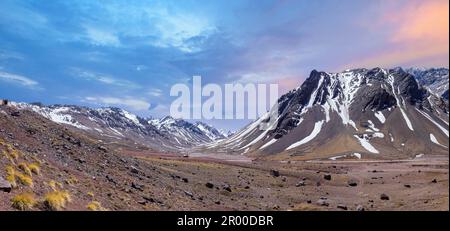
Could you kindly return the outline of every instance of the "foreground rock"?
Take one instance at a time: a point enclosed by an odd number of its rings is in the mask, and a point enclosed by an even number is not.
[[[383,193],[383,194],[380,195],[380,199],[383,200],[389,200],[390,199],[388,195]]]
[[[301,181],[297,183],[296,186],[297,187],[305,186],[306,185],[304,181]]]
[[[214,184],[210,182],[207,182],[205,185],[206,187],[212,189],[214,186]]]
[[[357,181],[352,179],[353,180],[349,180],[348,183],[348,185],[352,187],[356,187],[358,184],[358,182]]]
[[[0,191],[8,192],[9,193],[12,189],[12,187],[10,183],[2,178],[1,176],[0,179]]]
[[[270,170],[270,175],[274,177],[279,177],[280,175],[279,171],[277,170],[272,170],[274,169]]]
[[[316,203],[321,206],[323,206],[328,207],[329,205],[329,201],[328,203],[327,198],[320,198]]]

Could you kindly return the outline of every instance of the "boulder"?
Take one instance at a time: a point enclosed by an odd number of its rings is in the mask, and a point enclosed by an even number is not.
[[[133,181],[131,187],[137,190],[142,191],[144,190],[144,185],[134,182]]]
[[[12,186],[9,182],[5,180],[1,177],[0,178],[0,191],[9,192],[7,193],[11,192],[12,188]]]
[[[106,152],[109,150],[107,148],[103,146],[99,146],[98,149],[102,151]]]
[[[232,192],[230,185],[226,184],[224,184],[223,187],[223,189],[229,192]]]
[[[214,184],[210,182],[207,182],[205,185],[206,187],[212,189],[214,186]]]
[[[352,187],[356,187],[358,184],[357,180],[352,179],[348,181],[348,185]]]
[[[306,185],[304,181],[300,181],[296,184],[296,188],[297,187],[305,186]]]
[[[139,169],[134,166],[130,166],[130,171],[135,174],[139,174]]]
[[[380,195],[380,199],[383,200],[389,200],[390,199],[388,195],[384,193]]]
[[[321,206],[327,206],[325,207],[329,206],[329,204],[326,199],[319,199],[316,203]]]
[[[274,169],[270,170],[270,175],[274,177],[279,177],[280,175],[279,171],[277,170],[272,170]]]

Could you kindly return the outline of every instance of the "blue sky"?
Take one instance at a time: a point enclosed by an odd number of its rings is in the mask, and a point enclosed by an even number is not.
[[[202,75],[204,83],[222,84],[238,82],[279,83],[281,93],[299,86],[312,69],[335,71],[356,67],[431,66],[448,66],[448,0],[417,1],[413,0],[386,1],[380,0],[328,0],[312,1],[290,0],[267,0],[127,1],[57,0],[51,1],[1,0],[0,5],[0,98],[7,98],[15,101],[86,105],[91,107],[110,106],[119,106],[142,116],[160,117],[168,114],[170,103],[175,99],[169,96],[170,87],[177,83],[190,83],[193,75]],[[249,121],[209,121],[219,128],[236,130]]]

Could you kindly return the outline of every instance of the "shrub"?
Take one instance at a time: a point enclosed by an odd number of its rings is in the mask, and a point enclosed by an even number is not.
[[[11,147],[10,145],[8,148],[9,149],[9,153],[12,158],[16,160],[19,158],[19,152]]]
[[[17,186],[16,178],[15,175],[15,171],[13,167],[11,166],[6,166],[6,174],[7,172],[6,180],[10,183],[13,188],[16,188]]]
[[[91,211],[106,211],[106,209],[105,209],[101,206],[100,202],[94,201],[91,202],[87,205],[87,209]]]
[[[16,195],[12,199],[12,207],[18,210],[24,211],[25,210],[29,210],[36,204],[36,200],[35,199],[34,194],[30,193],[24,193]]]
[[[30,169],[27,164],[22,162],[22,164],[21,162],[18,166],[18,168],[21,170],[27,175],[30,176],[32,176],[32,173]]]
[[[69,185],[77,184],[78,183],[78,179],[76,177],[72,176],[70,178],[65,180],[65,183]]]
[[[54,191],[46,194],[44,200],[44,204],[48,210],[55,211],[57,211],[63,209],[66,205],[66,204],[70,202],[71,200],[70,194],[66,191]]]
[[[57,191],[59,186],[60,189],[61,187],[62,189],[62,184],[53,180],[51,180],[48,184],[53,191]]]
[[[92,192],[88,192],[87,194],[88,196],[93,198],[94,197],[94,193]]]
[[[29,164],[28,167],[32,173],[35,173],[33,174],[39,175],[40,173],[40,169],[39,164],[35,163],[31,163],[33,164]]]
[[[31,177],[21,173],[17,172],[16,174],[15,172],[15,175],[20,183],[26,186],[34,187],[33,186],[33,181]]]

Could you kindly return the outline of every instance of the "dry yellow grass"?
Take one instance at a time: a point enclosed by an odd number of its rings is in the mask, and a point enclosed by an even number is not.
[[[32,163],[28,165],[28,167],[32,173],[36,174],[37,175],[41,174],[40,173],[40,168],[38,163]]]
[[[13,197],[11,201],[12,203],[12,207],[18,210],[24,211],[25,210],[29,210],[36,204],[36,200],[34,196],[34,194],[28,192],[26,193],[19,194]]]
[[[44,204],[47,208],[49,210],[54,211],[58,211],[64,208],[65,208],[66,204],[72,201],[69,193],[66,191],[54,191],[46,194],[44,198]]]
[[[69,185],[77,184],[78,183],[78,179],[73,176],[69,177],[71,178],[65,180],[65,183]]]
[[[296,211],[320,211],[324,210],[320,207],[312,204],[302,203],[300,204],[295,205],[293,209],[291,210]]]
[[[12,158],[16,160],[18,159],[20,155],[18,151],[15,149],[14,149],[10,146],[8,147],[9,151],[9,154]]]
[[[20,183],[26,186],[34,187],[33,186],[33,181],[31,177],[21,173],[17,172],[15,174],[16,178],[19,182]]]
[[[6,180],[10,183],[13,188],[16,188],[17,186],[16,178],[15,175],[15,171],[13,167],[11,166],[6,166],[6,174],[7,172]]]
[[[8,153],[4,150],[2,150],[2,155],[3,155],[8,158],[9,158],[9,157]]]
[[[18,168],[23,171],[26,175],[31,176],[32,176],[32,173],[30,169],[26,163],[22,162],[23,163],[19,163]]]
[[[6,150],[3,150],[2,152],[5,157],[12,163],[10,164],[15,164],[15,160],[10,156]]]
[[[94,197],[94,193],[92,192],[88,192],[87,194],[88,196],[93,198]]]
[[[57,191],[59,189],[57,188],[62,188],[62,184],[53,180],[51,180],[48,184],[53,191]]]
[[[91,202],[87,205],[87,209],[91,211],[106,211],[106,209],[101,206],[100,202],[94,201]]]

